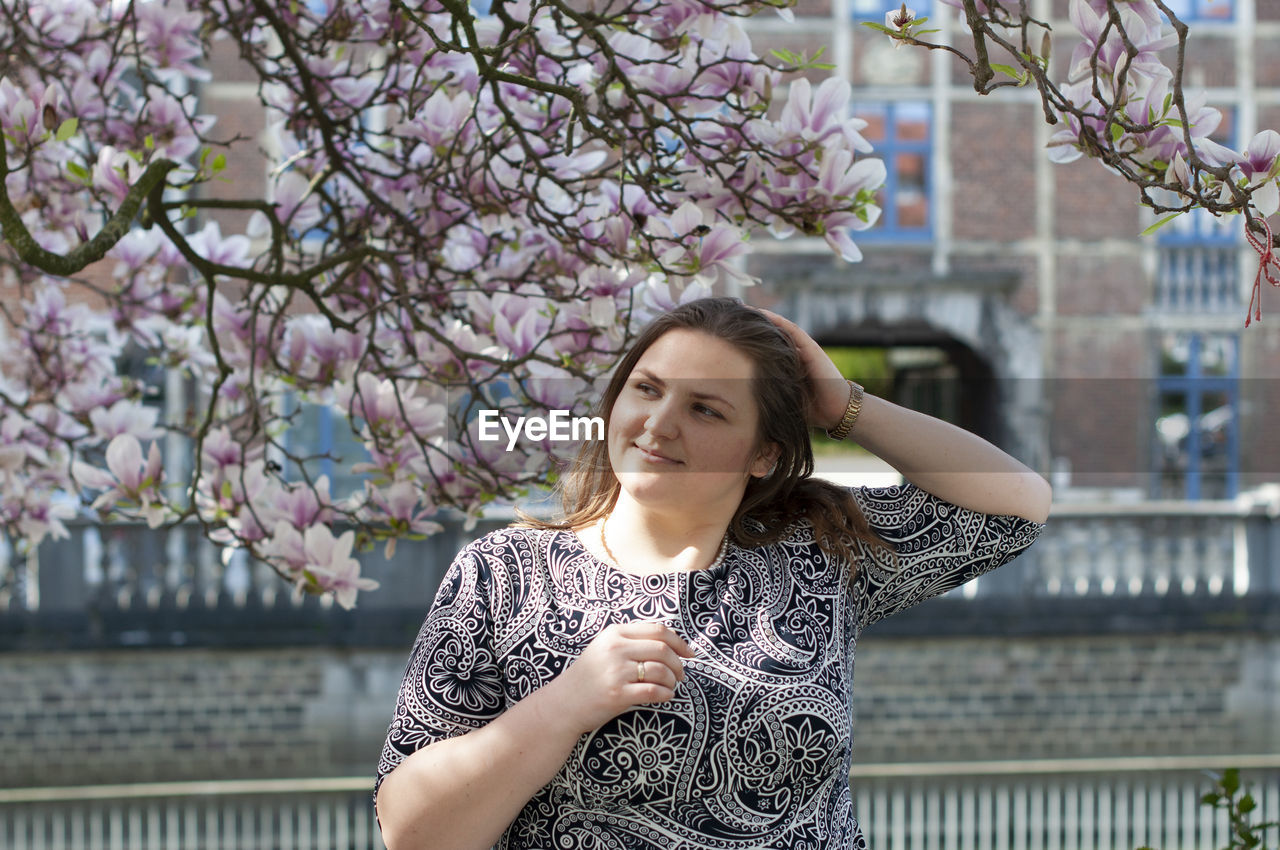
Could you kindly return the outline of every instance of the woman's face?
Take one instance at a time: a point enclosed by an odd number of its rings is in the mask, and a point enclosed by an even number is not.
[[[645,351],[628,377],[611,413],[608,437],[610,463],[625,492],[641,504],[658,509],[704,509],[717,505],[736,510],[750,477],[768,474],[775,452],[762,451],[758,444],[758,411],[751,385],[754,372],[752,361],[730,343],[700,331],[679,329],[666,332]]]

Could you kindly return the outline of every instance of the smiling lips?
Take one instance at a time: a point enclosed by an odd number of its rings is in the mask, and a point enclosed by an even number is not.
[[[632,443],[641,453],[643,458],[648,461],[655,463],[666,464],[682,464],[683,462],[674,459],[653,450],[645,448],[637,444]]]

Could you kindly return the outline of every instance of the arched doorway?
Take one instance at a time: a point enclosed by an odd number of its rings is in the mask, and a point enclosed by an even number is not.
[[[984,358],[963,342],[927,327],[906,328],[864,325],[832,329],[816,338],[846,375],[862,383],[870,392],[904,406],[956,424],[998,444],[1004,440],[999,419],[999,387],[991,368]]]
[[[1036,469],[1048,469],[1047,405],[1039,335],[1029,320],[1008,303],[1018,280],[1013,274],[953,275],[947,278],[889,274],[853,281],[846,270],[800,264],[792,261],[786,273],[771,273],[773,308],[792,319],[824,346],[883,351],[893,380],[887,397],[955,423],[987,439]]]

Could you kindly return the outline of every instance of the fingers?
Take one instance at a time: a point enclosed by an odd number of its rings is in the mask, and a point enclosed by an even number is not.
[[[635,621],[618,625],[617,629],[620,634],[626,637],[638,639],[648,639],[652,641],[662,641],[675,655],[691,658],[695,656],[695,652],[683,638],[663,623],[656,621]]]
[[[664,701],[673,697],[676,686],[685,678],[682,668],[678,675],[670,667],[663,663],[648,661],[649,662],[638,662],[645,666],[645,676],[643,680],[639,680],[633,672],[633,678],[637,678],[635,685],[640,690],[652,691],[664,697]]]
[[[654,670],[659,666],[672,671],[677,681],[683,681],[684,677],[683,663],[679,654],[668,644],[660,641],[646,640],[635,640],[631,649],[638,664],[645,664],[646,678],[641,681],[651,681]]]

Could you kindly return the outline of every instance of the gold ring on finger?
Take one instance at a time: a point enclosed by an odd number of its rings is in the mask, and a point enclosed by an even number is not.
[[[641,661],[642,662],[638,662],[637,671],[637,682],[644,682],[646,677],[645,668],[645,662]]]

